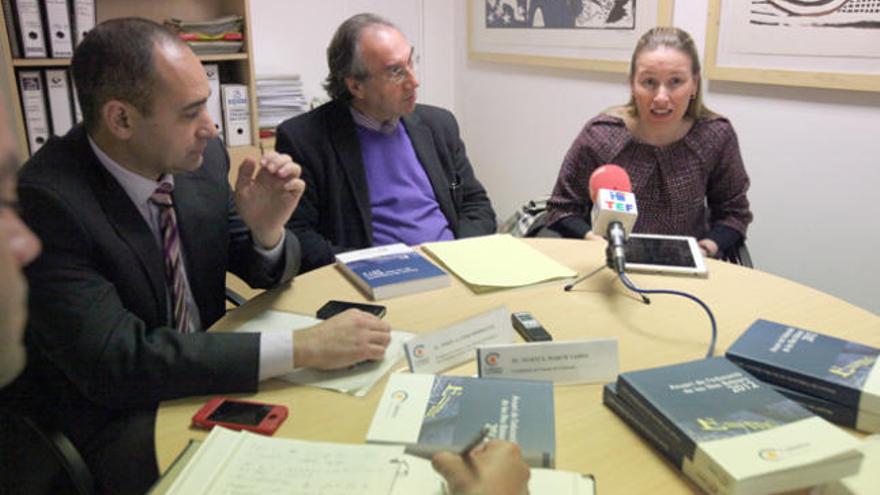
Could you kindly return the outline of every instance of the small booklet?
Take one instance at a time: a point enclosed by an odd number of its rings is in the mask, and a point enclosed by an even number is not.
[[[426,457],[443,450],[460,451],[485,427],[489,428],[488,437],[517,442],[525,460],[532,467],[555,467],[555,432],[553,386],[551,382],[533,380],[485,379],[457,376],[397,373],[390,375],[367,434],[367,442],[406,445],[408,453]]]
[[[378,300],[450,286],[450,276],[413,249],[401,243],[341,253],[336,255],[336,266],[368,297],[374,300]]]

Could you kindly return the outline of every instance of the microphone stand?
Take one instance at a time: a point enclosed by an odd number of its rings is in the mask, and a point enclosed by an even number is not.
[[[618,275],[626,287],[632,289],[625,279],[625,253],[624,248],[626,241],[626,233],[622,226],[619,222],[612,222],[608,228],[607,238],[610,239],[606,248],[606,267],[613,269]],[[583,275],[572,282],[563,287],[566,292],[570,291],[573,287],[602,270],[605,266],[601,266],[596,269]],[[643,304],[650,304],[650,300],[643,292],[635,291],[641,297]]]
[[[572,282],[564,286],[564,290],[568,292],[575,286],[580,283],[594,275],[606,267],[604,266],[599,266],[598,268],[579,277]]]

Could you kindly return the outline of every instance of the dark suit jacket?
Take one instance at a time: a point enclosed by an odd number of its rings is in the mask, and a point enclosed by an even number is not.
[[[277,128],[276,150],[290,155],[303,169],[307,191],[287,226],[297,233],[303,248],[303,271],[333,263],[335,253],[372,246],[373,239],[370,201],[359,140],[356,133],[354,122],[347,104],[332,101],[314,110],[286,121]],[[467,157],[454,116],[448,111],[433,106],[417,105],[414,112],[402,119],[418,158],[426,172],[441,210],[445,216],[456,238],[495,233],[496,227],[495,214],[485,190],[476,178]]]
[[[194,395],[255,391],[258,382],[259,338],[257,334],[180,334],[169,325],[162,250],[141,215],[117,181],[104,169],[91,149],[84,130],[78,126],[62,138],[53,138],[25,164],[20,174],[19,193],[24,218],[43,242],[43,253],[26,271],[30,285],[29,321],[26,333],[30,360],[24,375],[13,385],[10,395],[25,409],[37,409],[36,417],[68,434],[76,445],[84,443],[111,419],[131,409],[154,409],[159,401]],[[173,196],[191,289],[205,329],[224,314],[225,274],[228,268],[256,288],[274,286],[292,279],[299,265],[299,244],[295,235],[288,232],[281,262],[272,266],[254,250],[250,233],[235,211],[228,179],[229,159],[221,143],[215,139],[206,149],[202,168],[176,176]]]

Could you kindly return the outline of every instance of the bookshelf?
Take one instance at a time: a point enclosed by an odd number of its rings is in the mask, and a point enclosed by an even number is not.
[[[244,47],[242,53],[198,56],[202,62],[219,63],[222,83],[242,83],[249,87],[252,145],[229,148],[232,156],[254,156],[258,154],[259,136],[255,88],[255,78],[251,38],[252,32],[248,0],[158,0],[142,1],[120,0],[95,0],[96,19],[98,23],[113,18],[134,16],[147,18],[160,23],[171,17],[189,20],[211,19],[227,15],[241,15],[244,19]],[[14,134],[17,140],[19,155],[25,157],[29,155],[27,137],[16,73],[17,68],[39,68],[70,67],[70,58],[13,58],[5,21],[5,13],[0,9],[0,89],[4,93]]]

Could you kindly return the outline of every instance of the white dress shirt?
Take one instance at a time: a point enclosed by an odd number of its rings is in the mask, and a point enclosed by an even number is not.
[[[174,184],[174,176],[166,173],[157,181],[146,178],[123,167],[102,151],[89,135],[89,144],[100,162],[117,181],[132,201],[146,222],[161,250],[162,242],[160,226],[160,208],[149,200],[161,183],[166,182]],[[260,334],[259,371],[258,375],[260,381],[290,372],[293,368],[293,338],[291,332],[269,332]],[[286,233],[275,247],[267,250],[254,243],[255,250],[271,262],[280,261]],[[187,281],[187,291],[185,298],[188,308],[193,316],[196,328],[202,328],[200,315]],[[170,322],[171,308],[170,289],[166,293],[166,310]],[[180,250],[181,260],[187,267],[185,252]],[[184,276],[188,277],[187,271],[184,269]]]

